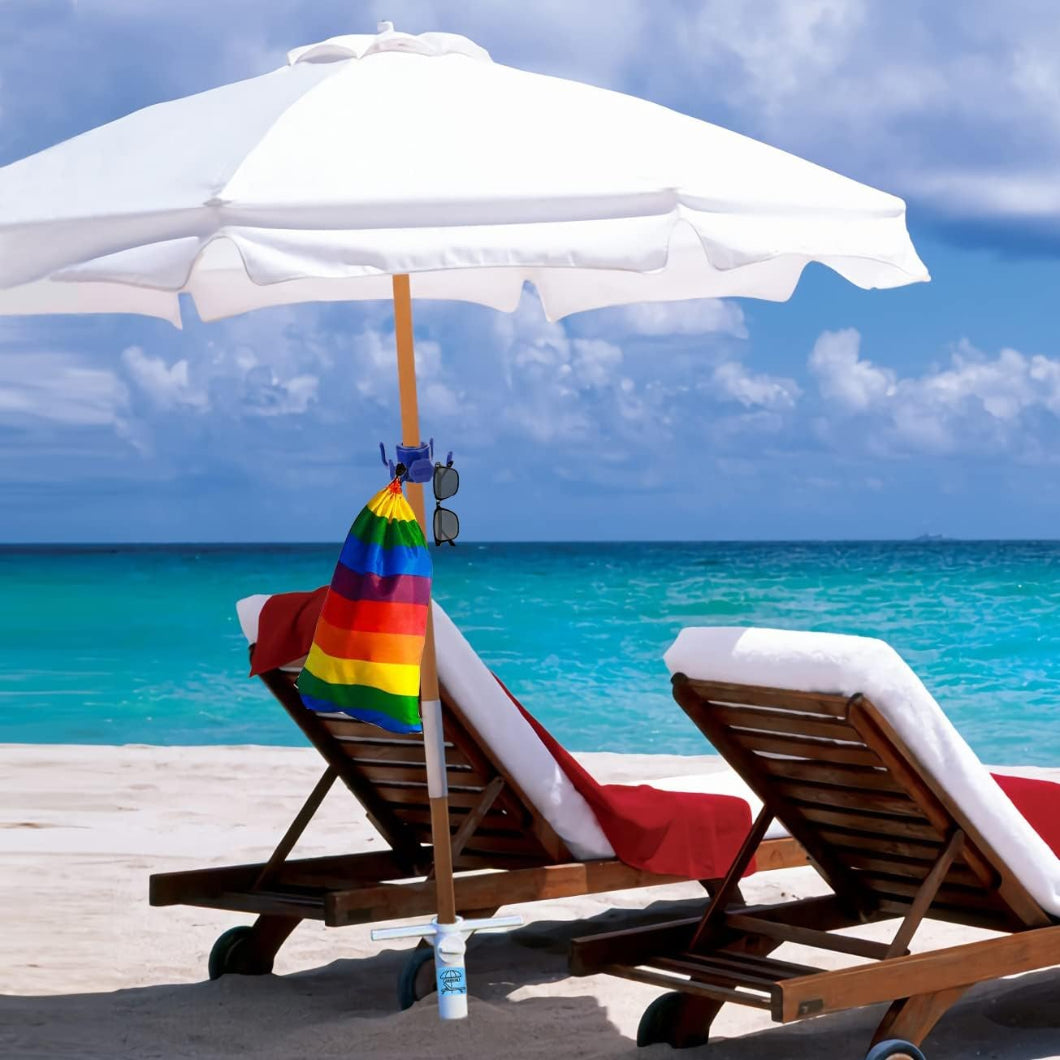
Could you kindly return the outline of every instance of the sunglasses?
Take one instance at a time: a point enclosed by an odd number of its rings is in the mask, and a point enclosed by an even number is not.
[[[446,465],[436,464],[433,477],[433,488],[436,504],[433,519],[433,534],[436,547],[446,542],[453,546],[459,534],[460,528],[459,520],[455,512],[441,506],[441,502],[450,498],[456,494],[459,488],[459,473],[450,463]]]

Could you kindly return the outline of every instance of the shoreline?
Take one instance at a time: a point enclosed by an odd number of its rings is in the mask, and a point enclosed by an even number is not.
[[[314,752],[306,743],[291,744],[221,743],[198,744],[96,743],[15,741],[7,742],[0,740],[0,764],[4,755],[37,752],[76,756],[82,753],[133,752],[155,754],[165,757],[169,754],[206,755],[229,752],[271,754]],[[643,779],[677,775],[690,766],[692,772],[703,767],[709,771],[727,768],[723,758],[715,753],[694,754],[597,751],[569,751],[585,768],[600,770],[608,783],[625,783],[618,776]],[[987,770],[1016,775],[1060,779],[1060,759],[1056,765],[982,763]]]
[[[182,906],[152,908],[146,889],[151,872],[258,861],[267,857],[324,768],[313,748],[242,745],[196,747],[2,744],[0,748],[0,923],[4,924],[5,961],[0,962],[0,1054],[24,1060],[96,1056],[127,1060],[147,1055],[284,1060],[307,1056],[406,1060],[414,1043],[430,1041],[434,1057],[491,1060],[502,1054],[553,1060],[558,1052],[601,1060],[651,1056],[635,1048],[636,1021],[660,990],[607,976],[572,978],[566,972],[566,946],[571,937],[629,925],[646,915],[694,915],[703,907],[703,890],[693,883],[505,907],[524,916],[524,928],[473,939],[468,958],[472,1018],[457,1024],[439,1025],[433,998],[405,1012],[396,1011],[395,984],[413,940],[373,943],[367,926],[330,929],[314,921],[301,924],[276,959],[275,976],[206,979],[206,955],[220,932],[251,919],[246,915]],[[1008,1060],[1060,1058],[1056,997],[1060,984],[1056,969],[977,987],[946,1017],[928,1043],[930,1060],[963,1060],[978,1053]],[[858,1010],[782,1027],[757,1010],[726,1005],[715,1024],[715,1060],[811,1060],[830,1050],[835,1056],[863,1056],[880,1011]],[[309,856],[377,849],[381,844],[356,801],[338,785],[326,799],[293,856]],[[719,757],[591,753],[576,755],[600,780],[609,783],[720,767]],[[751,903],[824,892],[824,884],[810,867],[754,874],[743,885]],[[975,930],[930,921],[913,949],[970,941]],[[893,923],[866,928],[865,937],[888,938]],[[1026,768],[1060,780],[1060,769]]]

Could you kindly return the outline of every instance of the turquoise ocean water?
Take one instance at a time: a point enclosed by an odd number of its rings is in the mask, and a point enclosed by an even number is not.
[[[765,625],[877,635],[890,641],[915,668],[983,759],[990,763],[1060,765],[1060,542],[933,542],[925,543],[471,544],[435,551],[435,593],[489,665],[571,750],[700,753],[704,742],[671,699],[662,654],[682,625]],[[299,733],[258,681],[247,679],[246,648],[235,617],[234,601],[251,593],[313,588],[329,580],[337,546],[240,546],[0,548],[0,742],[146,743],[161,744],[303,743]]]

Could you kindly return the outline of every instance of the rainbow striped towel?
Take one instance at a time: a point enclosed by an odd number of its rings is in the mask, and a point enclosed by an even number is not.
[[[370,500],[350,528],[325,599],[307,660],[296,684],[306,707],[319,712],[341,712],[393,732],[417,732],[421,730],[419,707],[420,664],[425,638],[430,594],[432,566],[425,539],[398,481],[394,480]]]

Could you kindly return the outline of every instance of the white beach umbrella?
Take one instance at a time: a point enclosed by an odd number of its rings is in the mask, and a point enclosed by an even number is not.
[[[903,201],[754,140],[627,95],[502,66],[465,38],[448,34],[411,36],[387,30],[375,36],[345,36],[290,52],[288,65],[264,75],[142,110],[0,169],[0,289],[0,312],[138,312],[179,321],[178,293],[190,292],[203,319],[215,319],[278,303],[390,297],[389,275],[409,273],[413,297],[469,300],[500,309],[515,309],[525,280],[534,283],[549,318],[617,303],[740,295],[777,300],[788,299],[805,264],[819,260],[861,287],[892,287],[928,278],[905,230]]]
[[[281,303],[394,298],[404,444],[419,445],[410,297],[463,300],[512,311],[526,282],[533,283],[551,320],[577,311],[632,302],[737,296],[787,300],[807,262],[820,261],[862,288],[893,287],[929,278],[907,235],[903,201],[746,137],[627,95],[503,66],[466,38],[442,33],[406,35],[383,23],[377,35],[342,36],[290,52],[287,65],[271,73],[142,110],[0,169],[0,314],[132,312],[180,322],[180,294],[190,295],[207,321]],[[455,919],[433,640],[429,629],[421,683],[437,866],[439,926]],[[408,491],[418,518],[424,523],[422,486]]]

